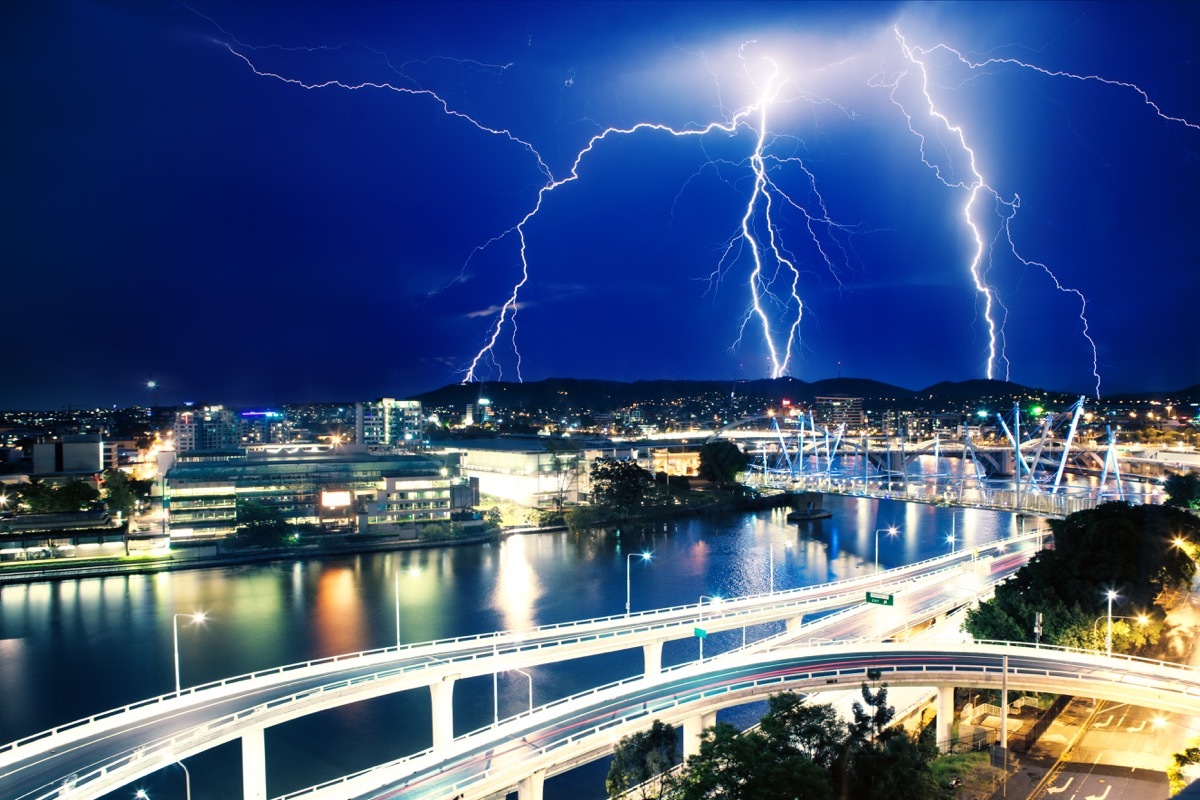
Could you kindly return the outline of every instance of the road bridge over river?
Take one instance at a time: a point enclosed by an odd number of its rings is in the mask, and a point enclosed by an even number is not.
[[[651,684],[663,678],[661,654],[664,641],[691,636],[698,625],[714,632],[781,620],[792,635],[859,636],[869,631],[848,629],[820,634],[800,623],[805,615],[862,604],[867,590],[920,598],[921,606],[906,609],[915,619],[930,615],[934,597],[958,606],[971,601],[993,583],[1016,570],[1037,546],[1033,536],[998,544],[974,554],[960,553],[854,580],[726,601],[719,605],[685,606],[636,614],[387,649],[310,662],[220,681],[111,711],[0,747],[0,796],[15,798],[95,798],[188,756],[238,738],[242,742],[244,796],[258,800],[266,797],[264,728],[339,705],[417,687],[429,686],[434,721],[432,757],[447,759],[461,746],[454,735],[451,698],[456,679],[628,648],[643,648],[645,669],[636,680]]]

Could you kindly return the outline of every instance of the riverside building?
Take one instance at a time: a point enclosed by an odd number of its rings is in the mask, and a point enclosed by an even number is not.
[[[362,447],[305,447],[180,454],[165,476],[165,500],[172,537],[221,537],[233,534],[238,526],[238,505],[250,500],[275,510],[292,524],[316,524],[327,530],[343,532],[413,534],[420,523],[449,521],[452,508],[471,506],[472,493],[464,480],[450,478],[441,463],[425,456],[369,453]]]

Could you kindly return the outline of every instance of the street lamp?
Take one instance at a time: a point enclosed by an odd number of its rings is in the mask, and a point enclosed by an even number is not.
[[[180,767],[183,771],[185,776],[185,800],[191,800],[190,777],[190,773],[182,761],[175,761],[176,765]]]
[[[698,627],[705,635],[699,636],[699,660],[702,664],[704,660],[703,646],[706,633],[703,629],[703,608],[704,600],[707,599],[714,605],[719,604],[723,601],[720,596],[713,596],[701,595],[699,599],[699,608]]]
[[[642,553],[632,553],[627,555],[626,586],[626,592],[625,615],[627,618],[630,614],[631,602],[631,562],[633,557],[639,557],[644,561],[649,561],[653,553],[647,552]]]
[[[1112,634],[1112,620],[1132,620],[1143,626],[1149,624],[1149,619],[1146,614],[1142,614],[1135,616],[1124,616],[1120,615],[1114,616],[1110,614],[1098,617],[1094,620],[1093,627],[1093,634],[1096,635],[1099,621],[1104,619],[1108,619],[1108,634],[1106,637],[1106,646],[1107,654],[1111,656]],[[1110,613],[1111,611],[1111,598],[1110,600]]]
[[[180,676],[179,631],[178,621],[180,617],[186,617],[191,619],[193,624],[203,623],[207,618],[206,612],[202,611],[190,614],[178,613],[173,615],[173,640],[174,662],[175,694],[179,695],[181,691]]]
[[[956,536],[954,534],[950,534],[947,538],[947,542],[950,544],[951,550],[951,555],[953,555],[955,551]]]
[[[890,526],[885,529],[879,529],[875,531],[875,572],[879,572],[879,534],[886,531],[890,537],[894,537],[898,532],[896,526]]]
[[[532,712],[533,704],[533,691],[532,676],[527,672],[519,668],[515,668],[511,671],[519,673],[527,678],[528,686],[529,712]]]
[[[1119,595],[1114,591],[1109,589],[1106,593],[1107,599],[1107,630],[1105,642],[1106,646],[1106,654],[1111,657],[1112,643],[1112,602]]]

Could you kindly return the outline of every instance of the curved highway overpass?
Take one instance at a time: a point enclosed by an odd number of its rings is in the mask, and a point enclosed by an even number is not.
[[[490,798],[517,789],[523,800],[539,797],[543,779],[609,753],[619,738],[647,728],[654,718],[698,731],[701,725],[688,722],[709,719],[719,708],[749,702],[783,690],[811,693],[856,688],[876,673],[890,686],[999,688],[1080,695],[1200,716],[1200,670],[1171,663],[1009,643],[953,644],[870,642],[793,645],[761,654],[727,654],[702,664],[690,663],[651,678],[638,678],[569,698],[456,740],[448,751],[428,752],[285,797],[289,800],[417,798]]]
[[[646,656],[645,677],[654,678],[661,670],[661,648],[664,641],[691,636],[699,623],[712,632],[785,619],[794,633],[803,615],[862,603],[868,588],[897,594],[920,587],[948,587],[965,574],[974,584],[958,594],[976,594],[1018,568],[1033,550],[1034,537],[981,550],[983,559],[964,552],[860,579],[726,601],[719,605],[690,606],[382,650],[305,663],[229,679],[117,709],[0,747],[0,796],[7,798],[94,798],[181,759],[234,739],[242,739],[247,798],[266,798],[264,728],[328,708],[407,689],[430,686],[433,706],[435,752],[444,753],[454,743],[451,704],[454,681],[460,678],[641,646]]]

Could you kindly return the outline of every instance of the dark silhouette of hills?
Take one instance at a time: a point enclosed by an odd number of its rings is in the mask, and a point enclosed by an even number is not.
[[[414,397],[429,407],[452,407],[462,410],[469,403],[478,404],[482,397],[503,408],[607,411],[642,404],[659,404],[677,399],[710,400],[715,408],[778,406],[784,398],[795,403],[812,404],[817,396],[844,395],[863,398],[867,407],[933,408],[975,403],[1009,403],[1027,400],[1066,406],[1078,399],[1077,394],[1044,390],[998,380],[977,379],[941,382],[917,391],[864,378],[834,378],[811,382],[790,378],[747,380],[659,380],[626,382],[572,378],[553,378],[528,383],[494,382],[449,385]],[[1200,402],[1200,384],[1177,392],[1125,396],[1106,400],[1171,398],[1179,402]]]

